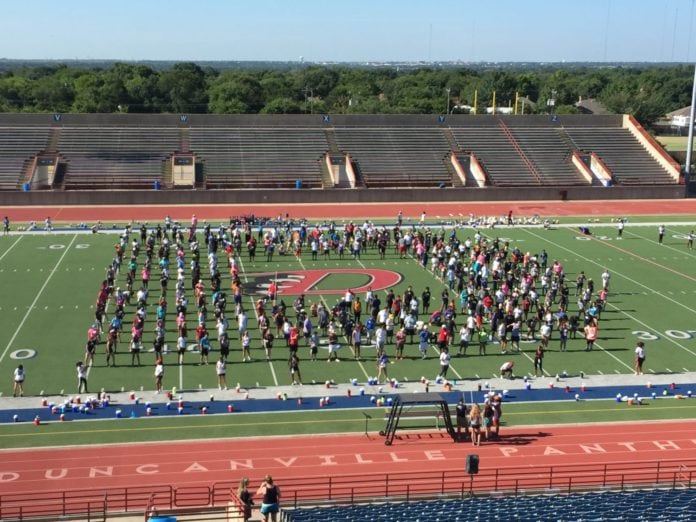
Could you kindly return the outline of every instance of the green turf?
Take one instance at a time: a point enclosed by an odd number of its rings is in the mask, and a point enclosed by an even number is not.
[[[259,414],[241,414],[128,419],[88,422],[59,422],[43,423],[38,427],[28,423],[0,425],[0,447],[9,448],[140,442],[170,440],[194,440],[218,438],[253,437],[280,435],[304,435],[334,433],[362,433],[365,429],[365,413],[369,415],[368,430],[372,436],[385,427],[384,408],[377,407],[369,409],[314,411],[310,412]],[[503,427],[548,424],[550,418],[554,424],[658,420],[680,418],[696,419],[696,403],[690,400],[657,399],[636,407],[613,401],[563,401],[504,404]],[[435,429],[435,419],[418,421],[420,428]]]
[[[696,347],[694,342],[696,306],[696,253],[687,250],[682,236],[693,227],[669,225],[664,245],[657,245],[656,226],[626,228],[623,240],[616,240],[616,226],[592,225],[593,237],[581,238],[573,228],[559,226],[550,231],[537,228],[500,229],[484,233],[509,239],[523,251],[538,252],[543,248],[564,265],[570,282],[581,268],[598,283],[605,266],[613,273],[608,307],[600,325],[599,351],[585,354],[583,340],[570,340],[567,353],[558,353],[555,337],[544,366],[550,375],[562,372],[611,375],[632,372],[633,347],[638,338],[647,340],[647,371],[658,373],[696,371]],[[48,236],[5,237],[0,239],[0,352],[0,374],[9,377],[0,381],[0,391],[5,395],[11,392],[9,376],[19,361],[11,357],[17,350],[36,349],[36,357],[22,360],[27,370],[26,394],[75,392],[75,362],[83,357],[87,329],[93,319],[93,304],[105,269],[112,256],[115,235],[56,234]],[[375,251],[366,252],[358,263],[348,256],[343,260],[310,260],[308,252],[299,264],[293,256],[277,256],[271,264],[259,256],[254,264],[242,257],[244,275],[288,270],[354,268],[378,268],[398,271],[404,278],[393,290],[400,295],[410,283],[418,295],[427,284],[433,292],[433,307],[438,306],[442,283],[429,271],[423,270],[411,259],[400,260],[390,249],[386,260],[380,260]],[[231,322],[231,363],[228,367],[228,383],[246,386],[288,384],[287,350],[282,342],[276,342],[271,363],[265,362],[252,316],[254,363],[238,363],[240,346]],[[104,388],[110,391],[153,389],[153,356],[149,353],[142,354],[142,367],[131,367],[125,338],[120,347],[117,369],[104,367],[103,346],[98,347],[97,363],[90,371],[89,382],[92,392]],[[363,348],[364,362],[351,361],[349,348],[341,348],[341,363],[309,362],[307,348],[302,346],[300,353],[303,378],[307,382],[331,379],[341,382],[377,375],[372,349]],[[191,352],[182,368],[174,365],[174,355],[166,355],[165,386],[186,389],[215,386],[214,366],[197,366],[198,356]],[[475,355],[452,359],[451,377],[472,379],[492,377],[504,358],[493,343],[486,358]],[[390,376],[404,381],[435,376],[439,367],[436,350],[432,349],[427,360],[421,362],[415,345],[407,345],[406,360],[389,365]],[[364,277],[333,273],[318,286],[320,290],[364,284]],[[531,371],[534,343],[523,343],[524,354],[514,355],[520,374]],[[151,347],[157,286],[156,281],[145,331],[144,346]],[[173,303],[170,303],[167,343],[172,347],[175,341]],[[340,295],[307,296],[333,304]],[[131,305],[125,318],[129,324],[135,309]],[[472,230],[460,231],[459,237],[473,236]],[[295,296],[285,295],[284,300],[290,306]],[[246,297],[245,304],[251,309],[252,297]],[[326,350],[320,350],[320,359],[326,356]],[[214,332],[212,318],[207,325]],[[227,277],[222,285],[230,286]],[[211,336],[216,348],[216,335]],[[119,284],[125,284],[121,274]]]
[[[669,152],[681,152],[686,151],[688,143],[688,136],[659,136],[655,139]]]
[[[581,239],[573,228],[496,230],[488,233],[511,239],[522,251],[538,252],[543,247],[564,265],[570,281],[581,268],[598,282],[605,266],[612,272],[612,292],[600,326],[599,351],[585,354],[583,340],[569,341],[569,352],[559,353],[555,339],[544,363],[549,375],[562,372],[612,375],[631,372],[634,341],[645,338],[648,350],[647,371],[657,373],[696,371],[693,321],[696,313],[696,254],[686,249],[684,235],[692,227],[669,225],[664,245],[657,245],[656,227],[626,227],[623,240],[617,240],[615,224],[592,224],[593,237]],[[22,360],[28,372],[27,394],[75,392],[74,362],[82,358],[87,327],[92,322],[95,294],[111,256],[115,236],[60,234],[49,236],[26,236],[0,239],[0,357],[0,375],[8,376],[19,361],[10,356],[19,349],[36,349],[36,357]],[[27,424],[0,427],[1,446],[6,447],[150,440],[160,440],[165,432],[169,438],[202,438],[363,431],[365,421],[360,411],[329,411],[312,413],[148,419],[52,424],[37,428]],[[506,422],[512,425],[537,424],[553,413],[553,422],[582,422],[696,417],[691,401],[663,401],[633,409],[611,402],[536,403],[506,406]],[[418,294],[428,284],[433,292],[433,307],[437,305],[441,282],[410,260],[399,260],[390,250],[386,260],[380,260],[374,252],[365,253],[358,264],[352,258],[296,262],[294,257],[276,257],[273,263],[243,261],[245,274],[316,268],[380,268],[398,271],[405,278],[394,290],[399,294],[411,283]],[[254,329],[253,351],[256,362],[238,363],[239,344],[232,329],[233,362],[229,366],[229,383],[245,386],[287,384],[289,380],[284,343],[277,343],[271,364],[263,360],[257,333]],[[119,353],[117,368],[105,368],[101,346],[96,366],[90,372],[91,390],[152,389],[153,355],[143,354],[143,367],[130,367],[127,354]],[[301,347],[302,369],[305,382],[333,379],[339,382],[376,375],[377,370],[371,357],[360,363],[349,360],[347,348],[342,349],[342,363],[308,362],[308,349]],[[174,366],[174,355],[168,355],[165,385],[186,389],[215,386],[213,366],[196,366],[197,356],[191,353],[183,367]],[[492,344],[486,357],[471,355],[453,359],[450,376],[470,379],[491,378],[503,359]],[[389,374],[403,381],[435,376],[438,369],[437,353],[432,349],[426,362],[418,359],[415,346],[407,346],[407,359],[390,365]],[[351,279],[335,273],[320,283],[319,290],[364,284],[364,275]],[[530,371],[534,343],[526,343],[523,354],[514,355],[519,373]],[[368,428],[375,432],[383,427],[382,415],[373,415]],[[6,396],[10,391],[9,378],[1,380],[0,389]],[[149,347],[153,335],[149,326],[144,341]],[[339,296],[324,294],[324,300],[332,304]],[[461,238],[474,234],[471,230],[459,232]],[[290,305],[294,296],[283,297]],[[374,352],[364,348],[364,356]]]

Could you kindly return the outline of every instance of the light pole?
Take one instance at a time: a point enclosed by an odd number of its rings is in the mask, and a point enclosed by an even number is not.
[[[694,77],[692,89],[692,96],[689,120],[689,127],[686,159],[684,169],[685,194],[688,197],[690,193],[690,187],[691,167],[694,132],[694,120],[696,116],[696,65],[694,71]]]
[[[551,114],[554,114],[555,110],[556,99],[556,91],[555,89],[551,91],[551,96],[552,97],[547,100],[547,105],[548,109]]]
[[[450,109],[450,95],[451,89],[452,88],[448,87],[445,89],[447,93],[446,113],[448,115],[449,115]]]

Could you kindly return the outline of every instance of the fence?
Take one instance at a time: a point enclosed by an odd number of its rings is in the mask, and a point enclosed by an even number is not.
[[[459,496],[494,493],[515,495],[542,492],[564,493],[602,488],[696,487],[696,459],[592,464],[573,464],[553,466],[533,466],[501,468],[486,468],[484,461],[477,475],[469,475],[463,470],[408,472],[364,475],[360,474],[317,477],[277,477],[283,493],[282,504],[297,506],[304,503],[351,503],[371,500],[390,501],[407,501],[430,496]],[[106,514],[127,512],[148,514],[151,510],[175,512],[230,506],[235,509],[240,504],[233,494],[237,484],[229,481],[200,486],[147,486],[54,492],[43,492],[0,494],[0,517],[3,521],[32,519],[42,517],[79,517],[91,520],[104,520]],[[252,478],[252,484],[261,482]]]

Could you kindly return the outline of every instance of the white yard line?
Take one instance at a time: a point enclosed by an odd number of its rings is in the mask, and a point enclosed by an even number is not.
[[[656,295],[661,296],[668,300],[685,308],[690,311],[695,312],[696,311],[682,304],[677,301],[666,296],[634,280],[633,279],[618,272],[614,271],[614,273],[642,287]],[[644,327],[648,330],[660,335],[659,331],[627,312],[614,305],[609,300],[606,305],[619,312],[633,320]],[[550,240],[526,230],[529,234],[548,242],[573,254],[585,260],[603,268],[603,265],[581,255]],[[696,355],[696,353],[676,341],[668,336],[664,338],[692,355]]]
[[[620,364],[627,368],[631,371],[634,371],[634,368],[624,362],[613,354],[609,352],[605,349],[598,343],[595,340],[594,346],[596,346],[600,348],[600,350],[614,359]]]
[[[41,287],[23,318],[20,322],[11,338],[0,357],[0,363],[3,361],[19,333],[36,304],[37,303],[52,277],[55,273],[78,236],[74,235],[72,239],[55,265]]]
[[[0,255],[0,261],[1,261],[24,236],[19,236],[2,255],[1,257]]]
[[[273,364],[271,360],[268,361],[269,366],[275,386],[278,386],[279,384],[274,368]],[[239,263],[245,283],[247,283],[248,281],[241,254],[239,257]],[[258,315],[256,312],[256,308],[252,295],[248,295],[257,320],[257,326],[258,324]]]
[[[635,233],[629,232],[633,237],[639,238],[653,244],[658,246],[660,249],[671,250],[680,254],[685,255],[689,257],[696,258],[696,255],[690,253],[690,252],[686,247],[686,239],[683,239],[684,245],[684,249],[679,249],[664,243],[662,245],[657,241]],[[678,231],[667,229],[668,232],[679,233]],[[626,229],[623,231],[626,233]]]
[[[669,297],[663,293],[657,291],[616,270],[612,270],[613,274],[628,280],[636,285],[641,287],[657,296],[659,296],[695,314],[696,314],[696,309],[691,308],[674,299]],[[527,233],[537,238],[547,242],[578,257],[603,269],[605,268],[605,265],[594,260],[584,256],[573,250],[563,246],[551,240],[533,232],[527,229],[522,229]],[[631,253],[636,257],[641,257],[633,253]]]
[[[370,377],[361,360],[357,360],[358,364],[366,378],[369,379]],[[354,358],[355,356],[355,352],[352,346],[351,340],[344,336],[347,345],[353,353]],[[323,296],[324,295],[319,295],[326,308],[327,312],[331,309]],[[306,269],[300,258],[298,261],[303,270],[307,270]],[[358,263],[365,268],[365,267],[358,259]]]

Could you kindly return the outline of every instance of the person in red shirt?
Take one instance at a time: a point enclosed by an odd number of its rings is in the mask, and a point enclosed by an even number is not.
[[[449,334],[445,325],[443,324],[438,334],[438,345],[440,350],[444,350],[443,349],[448,347],[449,335]]]
[[[297,326],[291,328],[290,335],[289,343],[290,355],[296,354],[299,348],[300,330]]]

